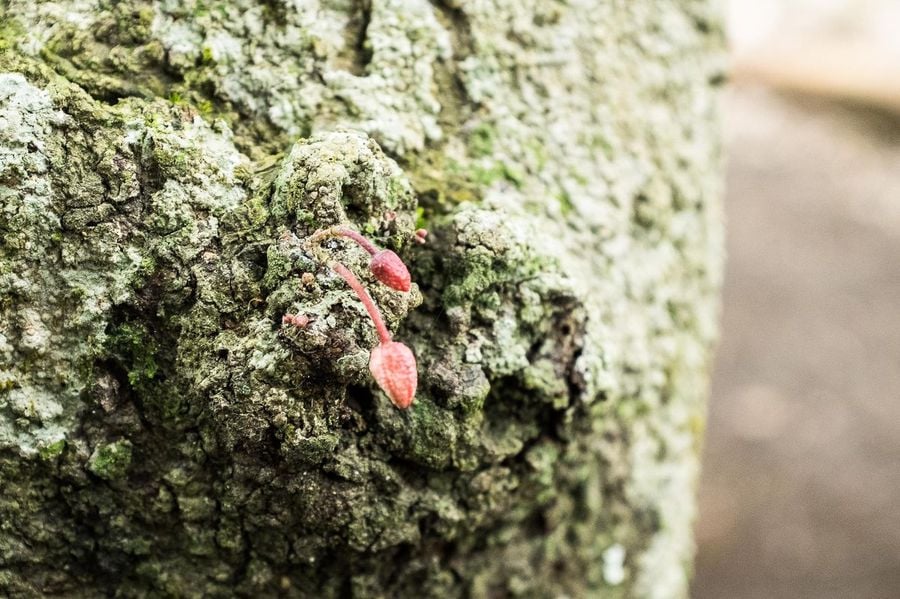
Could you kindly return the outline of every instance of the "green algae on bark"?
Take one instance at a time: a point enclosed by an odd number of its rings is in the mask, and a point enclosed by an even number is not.
[[[496,1],[474,4],[440,0],[349,2],[125,2],[9,0],[0,11],[0,486],[0,589],[11,595],[398,597],[686,596],[692,549],[690,526],[721,259],[715,88],[722,67],[718,17],[707,3]],[[350,224],[406,258],[415,282],[409,295],[365,279],[391,330],[412,346],[421,370],[417,401],[406,413],[395,409],[367,375],[368,352],[376,338],[364,311],[340,279],[302,248],[305,235],[334,224]],[[337,239],[328,249],[357,273],[366,273],[367,254]],[[281,327],[284,313],[309,316],[307,328]],[[431,230],[426,245],[408,243],[423,222]]]

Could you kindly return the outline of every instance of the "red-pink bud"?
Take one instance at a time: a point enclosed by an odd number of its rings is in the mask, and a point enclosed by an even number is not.
[[[310,321],[309,317],[303,314],[292,315],[290,314],[285,314],[282,318],[282,325],[291,325],[301,329],[306,327]]]
[[[417,385],[417,371],[415,358],[411,350],[403,343],[390,341],[380,344],[371,351],[369,368],[375,380],[397,408],[406,409],[413,403]]]
[[[407,292],[410,290],[411,278],[410,274],[406,266],[397,254],[390,250],[381,250],[373,254],[370,264],[370,269],[374,275],[379,281],[396,290]]]

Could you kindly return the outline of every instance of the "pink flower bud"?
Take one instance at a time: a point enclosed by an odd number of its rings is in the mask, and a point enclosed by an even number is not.
[[[303,314],[292,315],[290,314],[285,314],[282,318],[282,325],[290,325],[299,328],[304,328],[308,325],[310,321],[309,317]]]
[[[413,403],[417,385],[417,374],[416,361],[412,352],[404,343],[390,341],[380,344],[371,351],[369,368],[375,380],[397,408],[406,409]]]
[[[406,266],[397,254],[390,250],[381,250],[373,254],[370,264],[370,269],[374,275],[379,281],[396,290],[407,292],[410,290],[411,278],[410,274]]]

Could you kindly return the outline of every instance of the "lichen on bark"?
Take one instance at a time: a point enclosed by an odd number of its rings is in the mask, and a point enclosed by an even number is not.
[[[108,3],[94,0],[6,1],[0,40],[0,547],[0,588],[12,595],[393,597],[600,596],[678,597],[686,594],[692,549],[690,525],[721,258],[715,92],[721,77],[719,19],[707,3],[422,0]],[[411,410],[397,411],[371,381],[366,367],[375,332],[352,292],[301,242],[317,228],[350,225],[404,256],[415,281],[408,295],[365,279],[391,330],[414,350],[419,364],[419,393]],[[332,239],[326,251],[364,276],[368,256],[352,243]],[[309,316],[306,328],[280,326],[285,313]],[[415,227],[430,229],[427,245],[410,244]]]

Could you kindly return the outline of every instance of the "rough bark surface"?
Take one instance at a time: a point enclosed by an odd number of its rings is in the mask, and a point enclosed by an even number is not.
[[[4,0],[0,33],[0,589],[13,596],[513,597],[684,597],[693,553],[691,527],[710,347],[714,339],[721,253],[716,95],[722,76],[719,18],[706,1],[604,0],[268,0],[208,1]],[[417,401],[409,411],[396,410],[374,384],[366,368],[375,333],[362,307],[342,281],[298,243],[315,229],[336,223],[354,226],[406,258],[416,284],[408,295],[365,280],[396,336],[414,349],[421,371]],[[355,245],[335,240],[328,249],[360,274],[368,257]],[[281,327],[281,315],[299,312],[311,317],[307,328]],[[426,246],[408,243],[417,225],[431,230]]]

